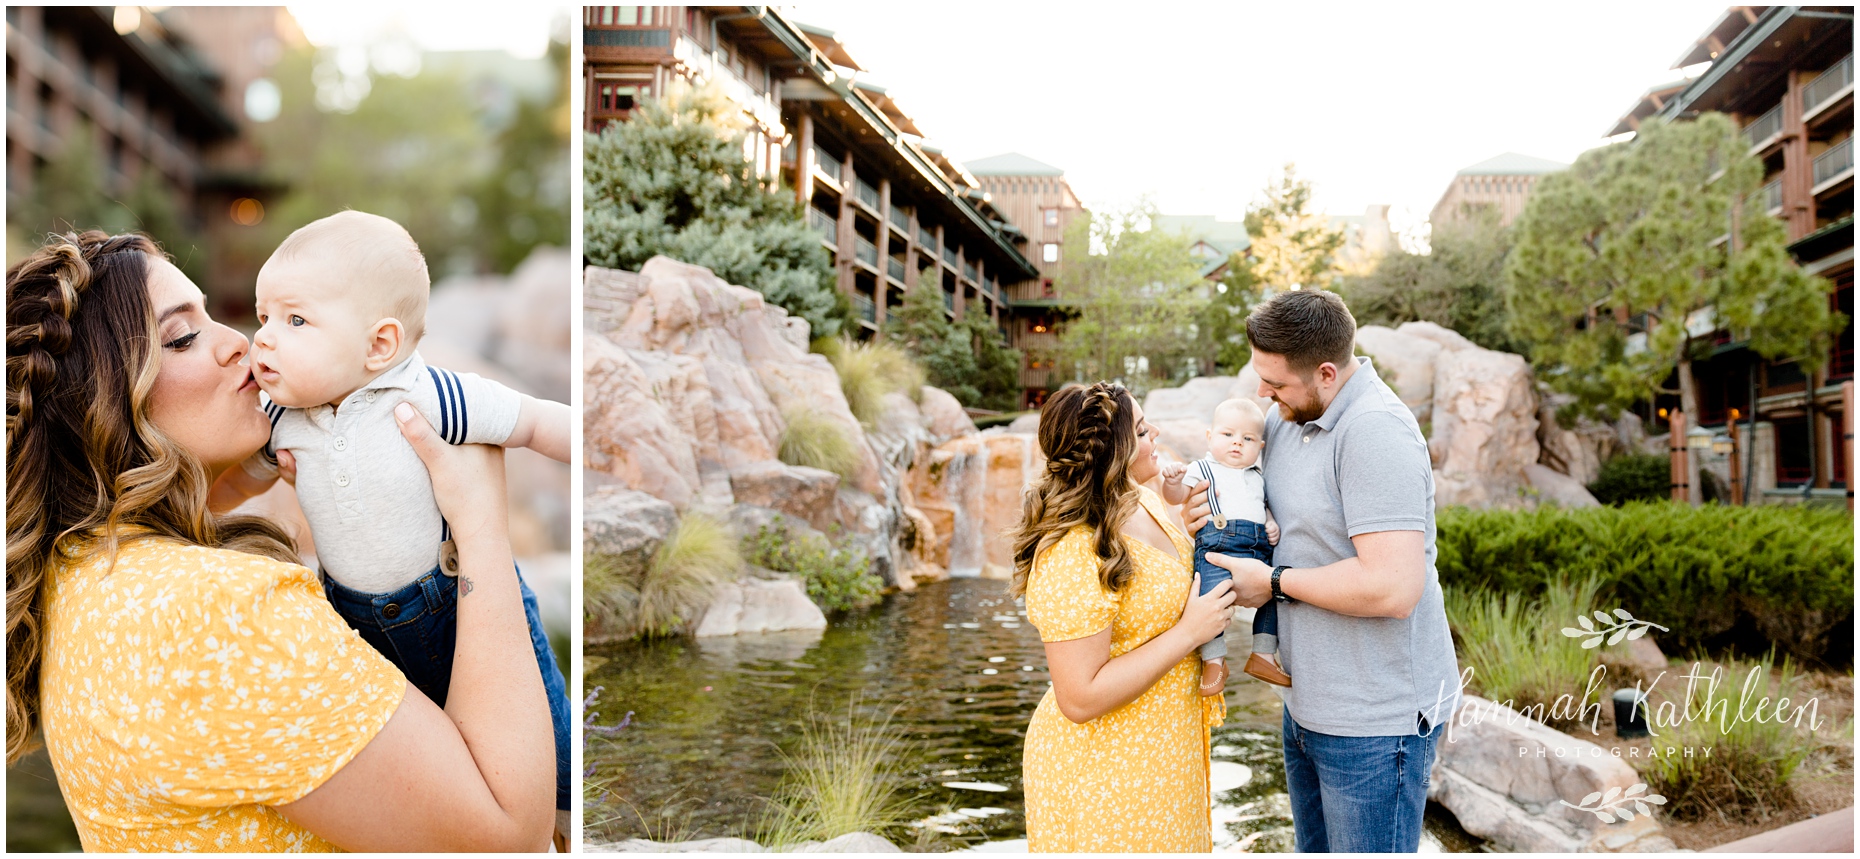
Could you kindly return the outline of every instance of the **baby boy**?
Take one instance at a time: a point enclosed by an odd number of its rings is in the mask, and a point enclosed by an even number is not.
[[[1200,592],[1205,595],[1223,581],[1231,580],[1231,572],[1206,560],[1205,553],[1218,552],[1234,557],[1253,557],[1270,565],[1273,545],[1277,542],[1277,526],[1266,507],[1264,479],[1260,460],[1264,444],[1264,414],[1255,402],[1237,397],[1218,404],[1207,437],[1210,457],[1197,460],[1183,469],[1188,475],[1210,484],[1207,498],[1212,518],[1196,535],[1195,568],[1200,577]],[[1291,686],[1291,679],[1277,665],[1276,611],[1272,601],[1256,610],[1253,625],[1253,651],[1245,668],[1246,673],[1276,685]],[[1204,663],[1200,691],[1203,696],[1220,695],[1226,679],[1226,643],[1223,634],[1204,644],[1199,651]]]
[[[406,230],[387,218],[347,210],[314,222],[292,233],[263,266],[256,281],[256,310],[261,327],[253,339],[252,366],[274,429],[268,451],[291,450],[297,470],[296,495],[312,531],[327,593],[339,614],[439,706],[446,704],[456,632],[456,557],[426,469],[399,432],[392,410],[403,401],[415,406],[447,442],[528,447],[561,462],[569,461],[571,409],[562,404],[537,400],[479,376],[427,366],[415,349],[424,332],[430,284],[424,257]],[[569,809],[567,687],[541,627],[536,597],[519,576],[532,642],[550,701],[557,756],[557,808]],[[259,483],[276,479],[276,468],[254,458],[244,470]]]

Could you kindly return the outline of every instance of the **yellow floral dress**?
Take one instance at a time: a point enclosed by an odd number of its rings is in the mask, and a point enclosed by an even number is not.
[[[328,604],[316,576],[306,568],[252,555],[145,537],[123,544],[112,569],[97,551],[54,571],[46,604],[47,629],[41,683],[43,731],[58,780],[86,851],[330,851],[338,848],[282,817],[272,807],[303,798],[346,764],[378,733],[401,702],[406,683],[400,671],[349,629]]]
[[[1199,697],[1200,658],[1193,651],[1142,695],[1117,709],[1079,725],[1062,714],[1050,689],[1036,708],[1025,742],[1023,783],[1031,852],[1210,852],[1209,731],[1225,717],[1221,696]],[[1046,642],[1075,640],[1112,628],[1111,657],[1122,656],[1172,627],[1180,617],[1193,579],[1192,544],[1171,522],[1161,498],[1140,486],[1141,503],[1167,533],[1179,557],[1172,557],[1142,540],[1127,537],[1136,572],[1122,593],[1113,594],[1101,589],[1092,531],[1080,525],[1036,558],[1025,596],[1028,616]]]

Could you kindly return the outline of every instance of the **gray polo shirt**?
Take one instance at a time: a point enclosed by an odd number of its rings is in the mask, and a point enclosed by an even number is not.
[[[1388,736],[1418,733],[1417,714],[1431,726],[1444,723],[1459,706],[1458,669],[1435,566],[1434,485],[1428,447],[1410,410],[1377,374],[1366,358],[1358,358],[1358,368],[1318,420],[1301,424],[1284,421],[1276,407],[1267,414],[1265,464],[1267,498],[1282,530],[1273,563],[1294,568],[1322,567],[1356,555],[1352,536],[1395,529],[1423,531],[1426,543],[1426,580],[1422,596],[1409,618],[1357,618],[1302,603],[1278,603],[1280,661],[1294,685],[1276,688],[1298,725],[1321,733],[1344,736]]]

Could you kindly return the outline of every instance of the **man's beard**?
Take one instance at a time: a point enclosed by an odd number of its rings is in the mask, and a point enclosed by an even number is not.
[[[1317,420],[1324,414],[1325,408],[1314,394],[1307,402],[1294,406],[1281,400],[1275,400],[1280,410],[1281,416],[1285,421],[1302,424]]]

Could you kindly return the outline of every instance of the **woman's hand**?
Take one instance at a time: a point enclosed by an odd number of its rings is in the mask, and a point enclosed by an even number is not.
[[[461,536],[495,536],[507,539],[507,499],[503,447],[479,444],[455,445],[445,443],[413,406],[404,402],[395,406],[394,413],[399,429],[429,470],[437,503],[453,534]]]
[[[1201,584],[1201,573],[1195,573],[1191,592],[1176,626],[1183,628],[1190,638],[1198,642],[1206,642],[1226,631],[1234,613],[1235,595],[1231,581],[1224,581],[1205,594],[1200,594]]]
[[[1211,508],[1207,500],[1207,495],[1211,482],[1204,481],[1191,490],[1187,499],[1183,504],[1183,518],[1187,527],[1187,533],[1191,536],[1198,533],[1201,529],[1212,517]]]

